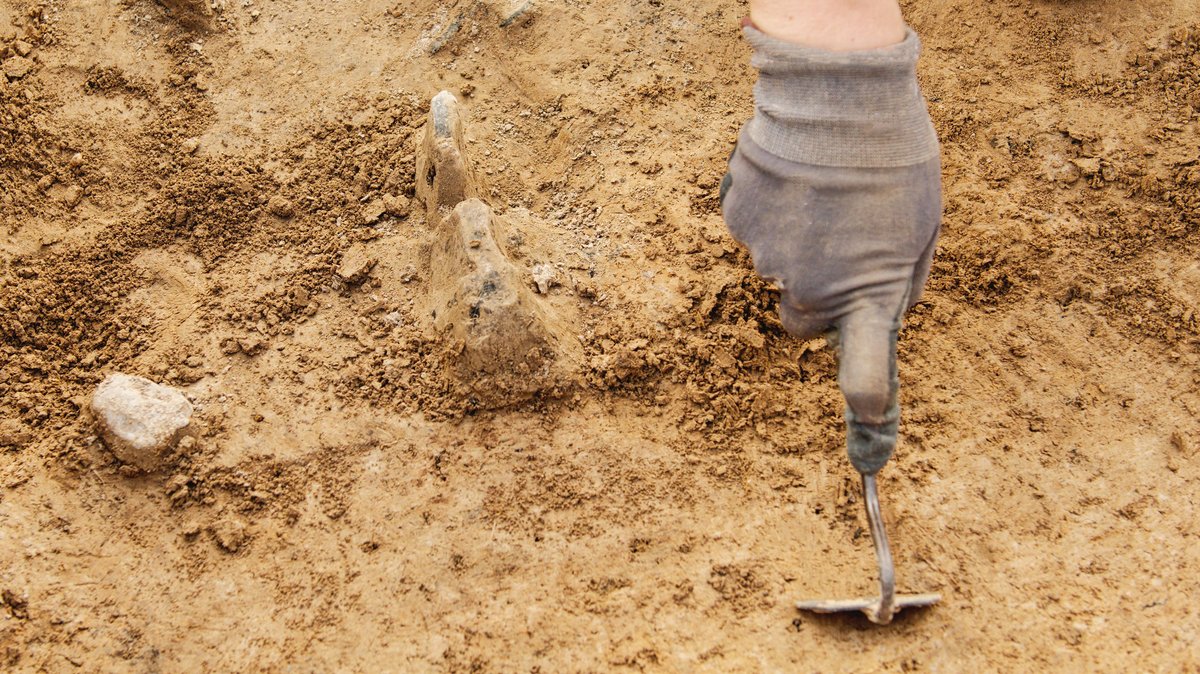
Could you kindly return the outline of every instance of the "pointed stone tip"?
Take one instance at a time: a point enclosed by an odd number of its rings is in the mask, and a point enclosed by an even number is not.
[[[451,92],[444,90],[432,98],[430,110],[430,116],[435,137],[442,138],[452,138],[454,133],[454,124],[457,113],[458,100]]]
[[[416,194],[426,202],[430,225],[436,228],[440,218],[439,209],[452,209],[460,202],[477,194],[478,190],[473,173],[468,165],[463,146],[463,128],[465,113],[460,107],[458,99],[448,91],[442,91],[431,99],[425,135],[417,157],[416,168]]]

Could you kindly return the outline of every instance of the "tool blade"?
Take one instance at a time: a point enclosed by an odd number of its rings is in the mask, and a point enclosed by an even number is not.
[[[877,596],[863,598],[826,600],[808,600],[796,602],[796,608],[803,611],[826,614],[858,611],[863,613],[874,622],[878,614],[880,600]],[[895,595],[895,612],[907,608],[916,608],[932,606],[941,600],[940,594],[928,593],[929,594]]]

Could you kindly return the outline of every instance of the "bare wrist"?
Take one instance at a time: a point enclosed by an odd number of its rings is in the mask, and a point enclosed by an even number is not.
[[[852,51],[876,49],[897,44],[905,40],[906,30],[898,3],[894,0],[752,0],[750,4],[750,21],[759,31],[774,38],[809,47],[833,51]]]

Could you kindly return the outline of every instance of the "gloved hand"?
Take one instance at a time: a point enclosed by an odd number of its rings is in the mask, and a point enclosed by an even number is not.
[[[752,63],[760,72],[755,91],[755,115],[741,133],[720,190],[724,216],[732,235],[749,248],[757,272],[779,286],[781,319],[788,332],[805,339],[833,329],[839,358],[839,384],[846,400],[847,444],[851,461],[858,472],[872,476],[888,461],[896,445],[899,415],[896,340],[903,313],[918,300],[927,277],[941,219],[940,163],[937,139],[914,74],[920,43],[911,29],[900,45],[864,51],[833,52],[805,47],[775,39],[749,26],[743,30],[754,49]]]

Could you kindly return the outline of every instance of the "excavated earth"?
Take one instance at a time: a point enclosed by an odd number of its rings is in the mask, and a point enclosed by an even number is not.
[[[796,599],[863,595],[874,589],[874,561],[843,439],[833,356],[825,342],[790,339],[776,320],[777,293],[755,277],[746,254],[725,232],[715,195],[726,155],[750,108],[754,76],[738,26],[745,2],[426,0],[160,0],[0,0],[0,670],[18,672],[521,672],[1200,671],[1200,512],[1196,511],[1200,473],[1200,3],[1195,0],[907,0],[904,12],[925,43],[918,73],[943,144],[945,221],[928,293],[901,333],[902,446],[880,479],[902,592],[942,592],[943,604],[878,629],[860,617],[799,615]],[[457,95],[464,115],[463,150],[495,228],[480,251],[500,250],[527,286],[511,288],[555,337],[554,365],[464,370],[472,344],[437,323],[439,231],[418,192],[429,101],[442,89]],[[119,371],[182,389],[195,409],[189,432],[149,474],[119,462],[101,440],[88,403],[97,383]]]

